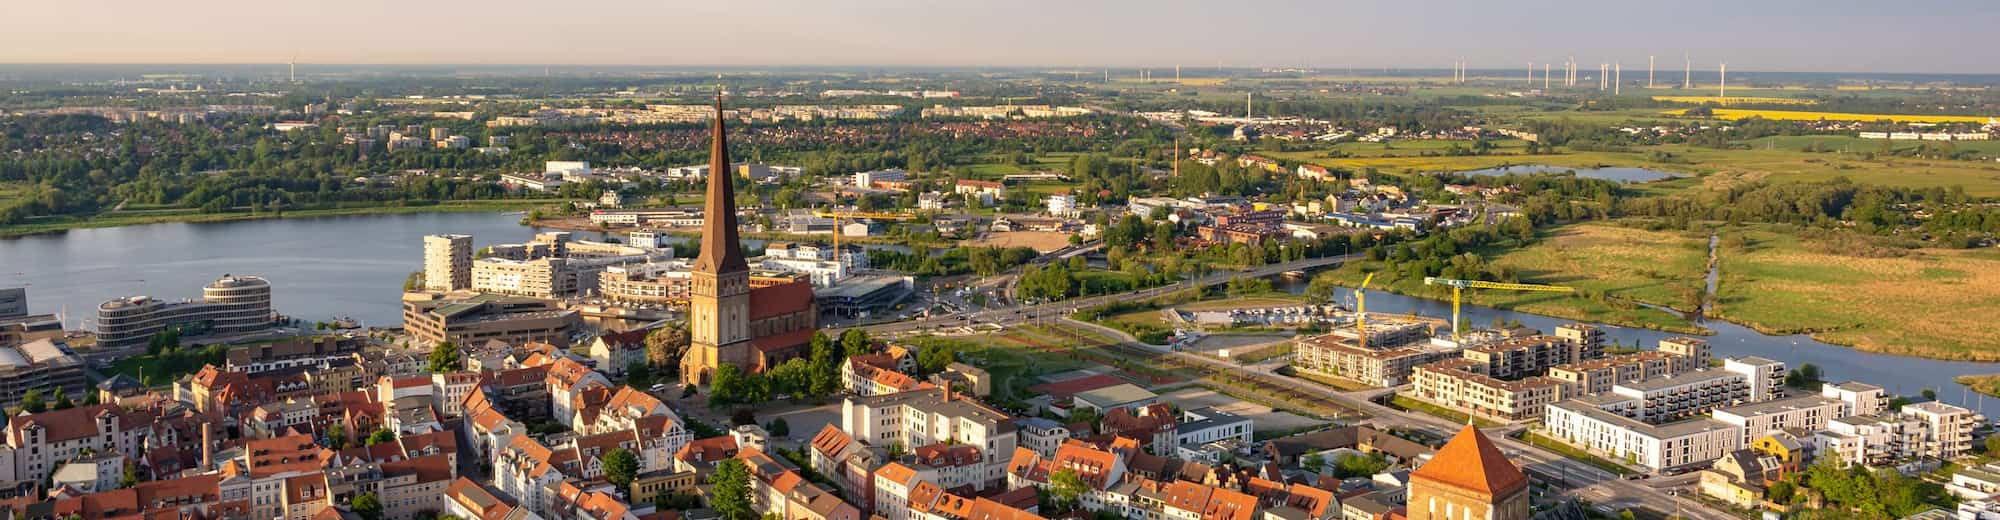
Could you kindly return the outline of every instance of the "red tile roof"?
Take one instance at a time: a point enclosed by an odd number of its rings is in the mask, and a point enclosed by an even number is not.
[[[793,282],[751,289],[749,296],[750,307],[749,312],[751,321],[808,310],[813,303],[814,295],[812,285],[806,281]]]
[[[1467,425],[1438,451],[1430,461],[1411,473],[1411,480],[1426,480],[1461,489],[1496,496],[1506,495],[1526,487],[1528,478],[1477,428]]]

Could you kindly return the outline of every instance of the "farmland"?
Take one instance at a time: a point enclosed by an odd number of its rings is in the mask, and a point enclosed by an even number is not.
[[[1990,116],[1867,114],[1829,112],[1739,109],[1713,109],[1713,117],[1718,119],[1733,120],[1754,117],[1777,120],[1800,121],[1834,120],[1849,121],[1871,121],[1890,120],[1907,123],[1987,123]],[[1686,110],[1676,110],[1663,113],[1673,115],[1685,115]]]
[[[1706,104],[1712,103],[1725,106],[1732,105],[1755,104],[1793,105],[1809,105],[1818,104],[1817,100],[1796,98],[1773,97],[1733,96],[1653,96],[1652,100],[1671,103]]]

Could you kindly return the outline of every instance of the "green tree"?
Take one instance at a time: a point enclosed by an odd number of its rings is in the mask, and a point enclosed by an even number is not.
[[[834,348],[830,339],[821,331],[815,331],[810,342],[810,367],[811,369],[809,394],[818,397],[830,396],[840,389],[840,356],[838,351]]]
[[[350,510],[365,520],[381,520],[384,516],[384,508],[378,496],[373,493],[362,493],[350,501]]]
[[[711,486],[710,495],[710,507],[724,520],[752,520],[757,517],[751,502],[750,472],[741,460],[732,458],[719,462],[708,480]]]
[[[338,423],[330,425],[326,433],[328,448],[338,451],[346,448],[350,441],[343,425]]]
[[[430,353],[428,359],[428,369],[434,373],[456,372],[462,369],[462,361],[457,347],[454,342],[446,341],[438,344]]]
[[[1319,453],[1313,453],[1307,455],[1301,459],[1301,467],[1310,473],[1319,474],[1324,467],[1325,461],[1323,455]]]
[[[692,341],[685,326],[680,323],[658,328],[648,333],[645,339],[648,362],[654,366],[669,369],[676,367],[685,351]]]
[[[120,488],[128,488],[134,485],[139,481],[138,477],[136,464],[130,460],[126,460],[122,469],[122,473],[119,485]]]
[[[28,413],[40,413],[46,411],[47,405],[39,388],[29,388],[23,395],[20,401],[20,405],[22,410]]]
[[[850,357],[868,354],[871,350],[872,340],[865,331],[857,328],[849,328],[840,335],[840,343],[846,356]]]
[[[1074,508],[1084,492],[1088,491],[1089,487],[1074,469],[1063,468],[1050,475],[1050,494],[1060,508],[1067,509]]]
[[[741,369],[732,364],[723,364],[715,369],[710,385],[710,391],[709,398],[712,404],[729,404],[745,397],[747,392],[746,379]]]
[[[626,490],[635,479],[639,468],[639,462],[635,454],[623,448],[615,448],[605,454],[602,460],[605,481]]]
[[[789,436],[789,427],[788,423],[783,417],[775,418],[766,426],[767,433],[774,436],[783,437]]]
[[[626,384],[631,387],[642,390],[650,387],[654,381],[650,366],[646,362],[636,361],[629,364],[626,368]]]
[[[57,387],[52,394],[54,402],[52,408],[54,410],[62,410],[74,408],[75,404],[66,394],[65,388]]]
[[[395,433],[387,429],[379,429],[371,433],[365,442],[365,446],[371,446],[382,443],[396,441],[397,437]]]

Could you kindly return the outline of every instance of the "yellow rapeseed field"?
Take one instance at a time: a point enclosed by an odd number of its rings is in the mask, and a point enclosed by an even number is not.
[[[1772,97],[1737,96],[1652,96],[1653,100],[1662,102],[1700,104],[1715,103],[1721,105],[1754,104],[1815,105],[1817,100],[1792,98]]]
[[[1918,115],[1863,114],[1830,112],[1772,110],[1728,109],[1714,109],[1713,118],[1728,120],[1747,118],[1753,116],[1776,120],[1812,121],[1819,120],[1869,121],[1886,120],[1909,123],[1983,123],[1989,121],[1989,116]],[[1685,115],[1686,109],[1680,109],[1662,112],[1666,115]]]

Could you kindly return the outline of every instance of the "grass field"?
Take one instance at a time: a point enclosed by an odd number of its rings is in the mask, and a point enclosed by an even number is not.
[[[1594,455],[1562,441],[1532,432],[1523,432],[1520,439],[1527,443],[1562,455],[1569,458],[1581,461],[1617,475],[1626,475],[1634,473],[1632,469],[1607,459]]]
[[[1678,315],[1631,304],[1627,300],[1684,308],[1681,287],[1698,287],[1705,265],[1704,239],[1674,233],[1647,231],[1600,223],[1582,223],[1547,230],[1531,245],[1486,254],[1492,263],[1514,269],[1522,282],[1561,285],[1606,294],[1604,302],[1576,294],[1468,290],[1463,297],[1470,304],[1574,319],[1686,333],[1700,333],[1704,330]],[[1383,271],[1376,276],[1373,287],[1408,295],[1445,300],[1450,299],[1449,289],[1424,285],[1421,279]],[[1363,261],[1333,271],[1347,286],[1357,285],[1368,271],[1384,268],[1381,262]]]
[[[1983,375],[1967,375],[1954,378],[1954,382],[1967,386],[1980,393],[1995,396],[2000,396],[2000,374],[1985,374]]]
[[[1742,109],[1715,109],[1712,116],[1718,119],[1733,120],[1751,117],[1761,117],[1765,119],[1800,121],[1835,120],[1850,121],[1868,121],[1889,120],[1908,123],[1986,123],[1991,116],[1918,115],[1867,114],[1832,112]],[[1674,110],[1663,113],[1673,115],[1682,115],[1686,110]]]
[[[1716,96],[1652,96],[1653,100],[1662,102],[1700,104],[1714,103],[1722,106],[1744,104],[1816,105],[1818,100],[1796,98],[1774,97],[1730,96],[1726,97]]]
[[[1721,280],[1715,315],[1769,333],[1812,333],[1816,338],[1868,351],[1960,360],[2000,361],[2000,327],[1992,326],[1991,317],[2000,311],[2000,256],[1988,251],[1925,249],[1900,257],[1852,257],[1853,245],[1817,243],[1775,230],[1751,229],[1725,232],[1740,235],[1741,239],[1725,238],[1720,259]]]

